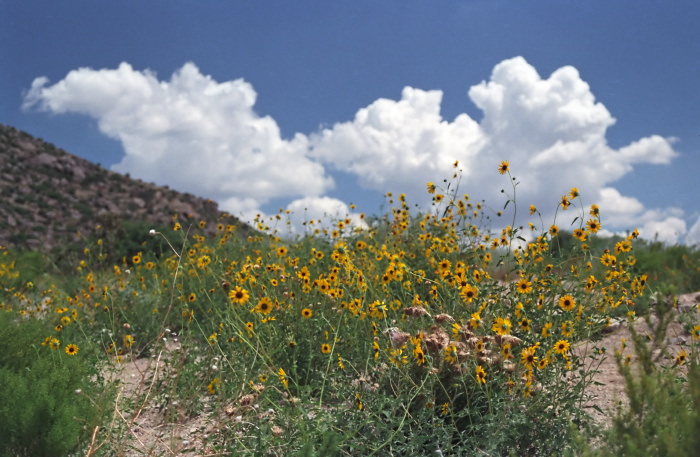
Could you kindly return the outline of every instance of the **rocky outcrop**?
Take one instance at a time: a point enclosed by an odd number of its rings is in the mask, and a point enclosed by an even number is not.
[[[154,224],[171,225],[175,214],[180,221],[209,222],[221,222],[245,226],[236,219],[220,212],[216,202],[138,180],[110,171],[58,148],[17,129],[0,124],[0,242],[1,246],[18,246],[36,249],[50,249],[78,232],[85,234],[93,232],[102,220],[126,219],[144,221]]]

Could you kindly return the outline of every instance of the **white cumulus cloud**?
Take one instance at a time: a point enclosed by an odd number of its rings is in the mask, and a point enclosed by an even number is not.
[[[417,187],[424,188],[423,183],[448,173],[452,162],[458,158],[470,155],[470,151],[477,152],[483,145],[484,137],[478,124],[464,113],[451,122],[444,121],[439,113],[443,93],[438,90],[428,91],[405,87],[400,101],[380,99],[357,112],[353,121],[341,123],[312,136],[313,156],[332,166],[355,174],[364,187],[381,191],[395,190],[399,187],[409,189]]]
[[[34,106],[55,113],[77,112],[96,118],[102,132],[122,142],[126,156],[112,168],[119,172],[129,172],[132,176],[218,200],[224,209],[234,212],[253,210],[273,198],[295,196],[319,196],[333,186],[333,181],[321,165],[308,157],[307,137],[299,134],[289,141],[282,138],[277,123],[270,116],[258,116],[253,109],[257,95],[251,84],[241,79],[219,83],[201,73],[194,64],[188,63],[173,74],[169,81],[159,81],[153,72],[135,70],[127,63],[122,63],[118,68],[97,70],[82,68],[72,71],[62,80],[50,87],[45,77],[35,79],[25,99],[24,109]]]
[[[293,201],[289,204],[286,209],[289,213],[289,219],[291,223],[292,234],[313,233],[315,229],[330,231],[337,227],[337,222],[346,220],[349,222],[344,229],[344,233],[350,233],[355,229],[359,229],[366,230],[368,226],[359,214],[354,213],[346,203],[338,199],[327,197],[307,197]]]
[[[614,182],[633,170],[633,166],[640,163],[667,164],[677,155],[672,146],[672,140],[656,136],[645,137],[619,149],[608,146],[606,132],[616,121],[602,103],[597,102],[589,86],[572,66],[563,67],[543,79],[524,58],[516,57],[497,64],[489,80],[472,86],[467,95],[484,113],[479,122],[462,113],[453,120],[444,119],[440,113],[442,92],[438,90],[426,91],[406,86],[399,101],[381,99],[358,111],[353,120],[337,124],[309,137],[314,157],[325,164],[355,173],[364,186],[385,191],[403,192],[426,205],[428,198],[424,191],[424,183],[452,176],[452,163],[458,159],[463,173],[462,190],[480,199],[485,198],[495,206],[501,189],[512,192],[508,180],[498,175],[496,169],[501,160],[508,160],[518,181],[517,201],[526,207],[533,203],[542,212],[545,222],[552,221],[558,200],[573,187],[578,187],[586,205],[599,204],[608,223],[620,226],[646,224],[644,206],[634,197],[621,195],[613,186]],[[565,228],[575,216],[561,224]],[[561,219],[572,212],[560,212]],[[673,232],[664,230],[661,237]]]
[[[676,217],[668,217],[661,220],[647,220],[639,229],[640,237],[650,240],[659,240],[672,245],[681,242],[683,237],[687,231],[686,223],[683,219]]]
[[[135,70],[127,62],[114,69],[77,68],[52,86],[44,76],[35,79],[25,97],[24,109],[33,107],[53,113],[79,112],[97,120],[100,130],[123,144],[125,156],[114,170],[218,200],[223,209],[252,218],[271,199],[286,199],[295,218],[314,219],[324,215],[349,213],[346,204],[325,195],[334,185],[332,170],[340,170],[355,177],[359,186],[380,192],[406,192],[410,201],[426,208],[430,200],[424,188],[428,180],[439,184],[454,173],[452,165],[457,159],[463,175],[459,190],[498,209],[506,201],[500,190],[512,191],[508,177],[497,174],[499,161],[508,160],[518,183],[517,200],[523,216],[531,203],[538,206],[546,226],[552,223],[559,198],[573,187],[580,189],[586,219],[589,204],[600,204],[604,229],[611,232],[639,227],[643,234],[674,243],[688,232],[680,209],[648,209],[634,196],[620,194],[614,183],[632,171],[637,164],[668,165],[677,155],[673,148],[674,139],[651,135],[616,149],[607,143],[606,132],[616,121],[573,66],[564,66],[544,78],[521,56],[497,63],[489,79],[476,84],[467,90],[468,97],[484,114],[478,121],[463,113],[450,120],[441,116],[442,91],[405,87],[398,100],[383,98],[359,109],[352,119],[315,132],[299,133],[289,140],[282,138],[275,119],[255,113],[256,92],[251,84],[241,79],[219,82],[203,74],[193,63],[186,64],[165,81],[152,72]],[[557,223],[566,230],[577,213],[572,207],[566,212],[559,211]]]
[[[686,235],[685,238],[685,242],[690,245],[700,245],[700,218],[699,216]]]

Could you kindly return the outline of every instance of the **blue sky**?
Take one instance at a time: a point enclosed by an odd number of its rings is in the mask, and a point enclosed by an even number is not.
[[[604,228],[612,233],[639,227],[643,236],[674,242],[700,242],[700,206],[693,190],[700,167],[700,5],[695,1],[436,1],[270,2],[175,1],[65,2],[0,0],[0,123],[14,126],[85,158],[129,175],[218,200],[222,208],[246,218],[290,208],[298,218],[345,211],[351,202],[367,214],[379,214],[385,191],[402,192],[421,207],[430,207],[424,184],[452,176],[452,162],[459,160],[463,175],[460,190],[501,208],[506,180],[495,171],[501,160],[508,160],[519,181],[518,196],[520,205],[537,204],[548,227],[560,197],[575,185],[582,191],[583,205],[601,204]],[[557,219],[559,226],[568,227],[573,215]]]

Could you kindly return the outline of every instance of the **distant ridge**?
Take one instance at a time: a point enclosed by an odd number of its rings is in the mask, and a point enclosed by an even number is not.
[[[216,202],[138,180],[105,169],[12,127],[0,124],[0,238],[0,245],[48,251],[69,240],[75,240],[77,232],[86,235],[96,232],[98,225],[104,228],[124,220],[138,221],[163,226],[173,226],[175,214],[182,224],[206,221],[210,230],[216,230],[216,223],[233,224],[252,232],[252,229],[235,218],[220,212]]]

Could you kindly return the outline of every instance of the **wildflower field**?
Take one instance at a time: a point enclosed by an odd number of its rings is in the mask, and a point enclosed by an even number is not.
[[[403,195],[386,197],[392,208],[386,215],[335,220],[330,231],[318,228],[319,221],[307,221],[307,234],[284,237],[287,215],[283,211],[269,222],[266,232],[242,233],[234,224],[194,221],[174,214],[171,227],[152,231],[138,250],[114,262],[104,238],[86,238],[69,271],[23,269],[24,253],[4,249],[0,259],[0,455],[606,455],[634,435],[630,429],[600,430],[590,417],[588,389],[603,358],[616,357],[597,348],[596,342],[614,321],[632,320],[663,306],[650,307],[652,296],[677,292],[669,284],[700,289],[699,255],[696,249],[664,250],[650,255],[658,246],[637,239],[637,231],[626,237],[598,238],[596,234],[606,222],[596,206],[584,204],[575,187],[551,203],[558,206],[556,220],[543,221],[534,205],[522,207],[515,197],[517,181],[506,162],[494,167],[494,179],[503,179],[503,200],[494,202],[495,208],[457,192],[458,171],[453,180],[427,184],[427,192],[432,194],[432,210],[415,213]],[[647,386],[640,412],[621,425],[643,425],[654,385],[676,389],[689,431],[674,440],[681,449],[698,445],[700,390],[696,363],[700,326],[691,317],[684,321],[691,338],[684,357],[668,364],[649,362],[647,375],[672,380],[667,387],[660,380]],[[158,417],[157,434],[147,437],[137,429],[145,416]],[[530,213],[530,226],[508,225],[505,214]],[[196,441],[171,432],[176,424],[195,424],[187,431]],[[144,361],[129,380],[119,376],[123,368]],[[660,266],[668,251],[683,264]],[[654,454],[648,446],[633,455],[691,455],[691,454]],[[635,377],[620,356],[620,369]],[[362,218],[368,228],[359,228],[353,221]]]

